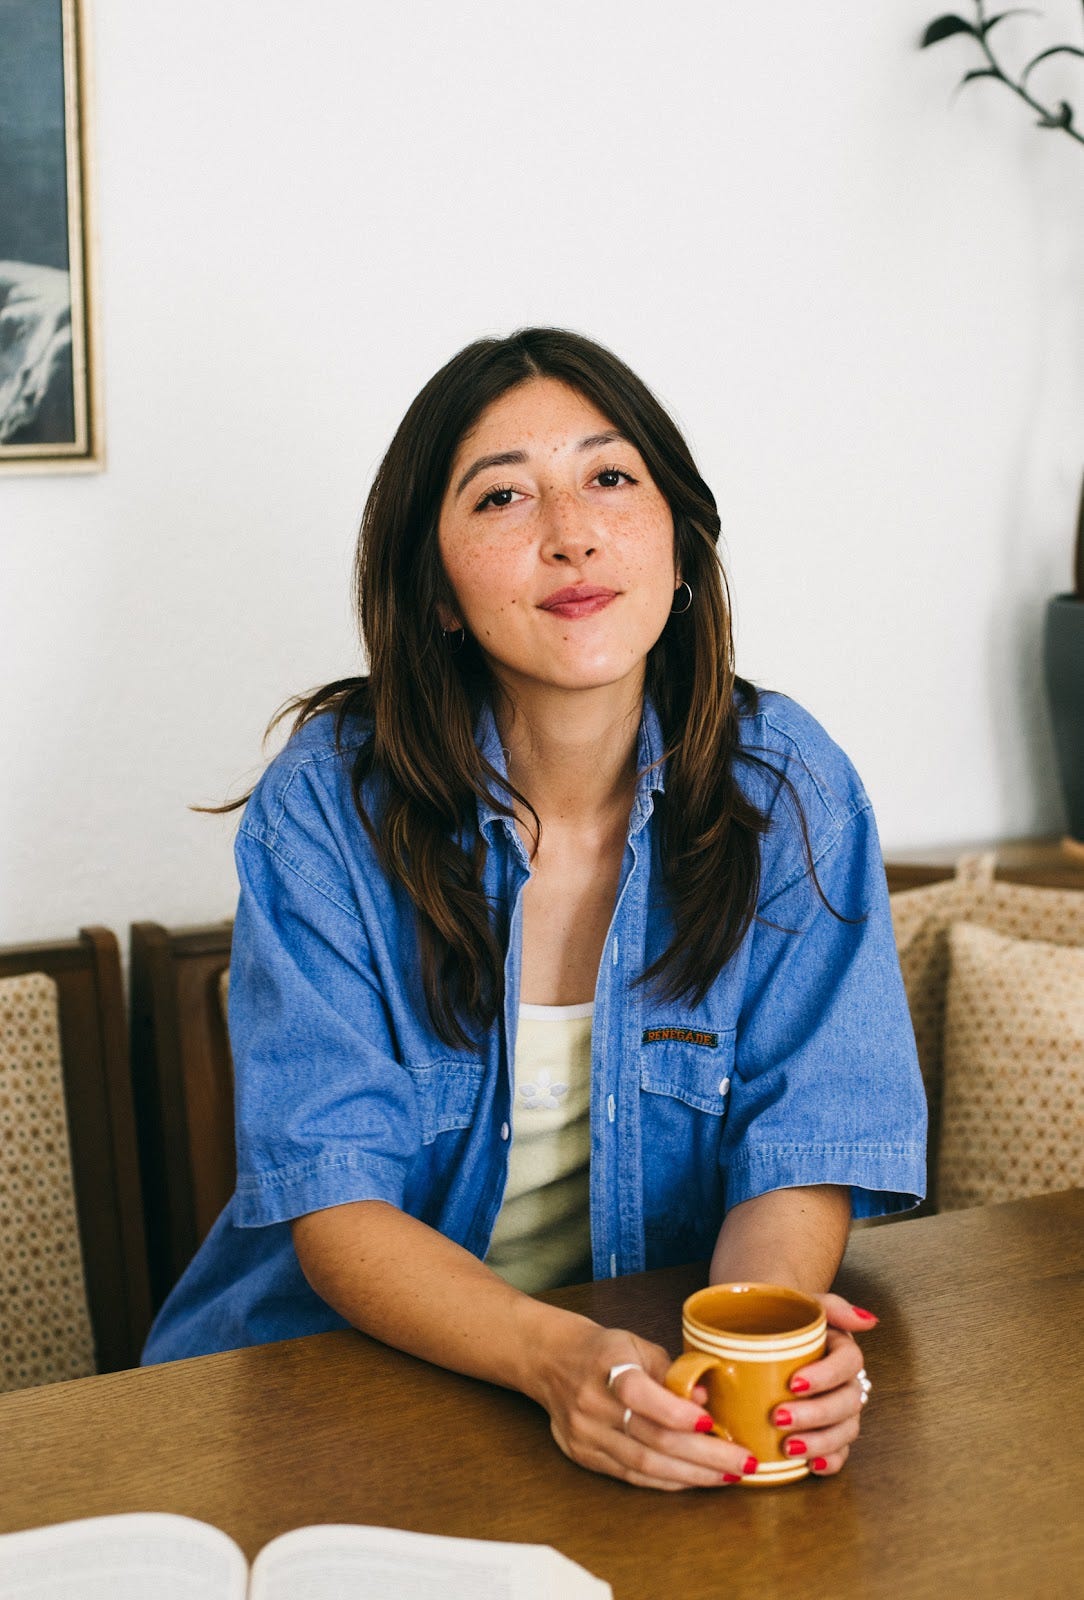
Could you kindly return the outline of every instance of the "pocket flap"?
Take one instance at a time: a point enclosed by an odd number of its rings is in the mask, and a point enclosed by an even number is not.
[[[670,1029],[649,1030],[641,1049],[641,1088],[646,1091],[675,1098],[695,1109],[721,1116],[726,1110],[735,1051],[735,1029],[696,1034],[701,1039],[714,1039],[715,1043],[690,1043],[676,1037],[657,1037],[651,1041],[650,1034],[676,1034],[686,1030]]]
[[[483,1076],[482,1065],[476,1061],[451,1058],[427,1063],[423,1066],[407,1066],[415,1091],[421,1125],[422,1142],[429,1145],[439,1134],[468,1127],[474,1118]]]

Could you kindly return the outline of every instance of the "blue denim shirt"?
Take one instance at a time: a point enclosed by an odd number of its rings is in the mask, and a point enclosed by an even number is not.
[[[856,1217],[909,1208],[924,1194],[925,1101],[894,942],[880,849],[869,801],[849,761],[811,716],[783,696],[767,694],[741,722],[742,742],[788,773],[802,801],[819,882],[843,921],[826,909],[811,883],[795,809],[772,775],[739,761],[738,781],[772,819],[763,842],[759,916],[701,1004],[663,1000],[634,980],[668,945],[673,927],[662,881],[653,803],[666,782],[659,720],[645,705],[639,737],[637,784],[614,911],[596,981],[592,1050],[590,1213],[594,1275],[613,1276],[709,1256],[727,1208],[772,1189],[817,1184],[849,1185]],[[143,1358],[154,1362],[346,1326],[308,1286],[292,1246],[289,1221],[314,1210],[366,1199],[387,1200],[484,1258],[503,1195],[512,1130],[512,1072],[519,993],[523,891],[530,865],[513,824],[483,804],[478,823],[488,843],[484,884],[507,935],[504,1017],[475,1051],[449,1048],[432,1029],[424,1001],[411,903],[381,869],[352,802],[349,772],[362,732],[337,750],[329,714],[310,721],[268,768],[247,807],[235,849],[241,890],[231,959],[230,1028],[236,1072],[237,1190],[158,1316]],[[489,761],[503,772],[503,756],[491,713],[484,712],[478,738]]]

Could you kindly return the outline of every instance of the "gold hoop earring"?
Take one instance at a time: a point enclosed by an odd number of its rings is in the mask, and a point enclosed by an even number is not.
[[[671,615],[679,615],[683,614],[689,610],[693,602],[693,592],[688,582],[683,580],[675,590],[675,599],[682,588],[687,592],[687,599],[685,605],[679,607],[672,604],[671,611]]]

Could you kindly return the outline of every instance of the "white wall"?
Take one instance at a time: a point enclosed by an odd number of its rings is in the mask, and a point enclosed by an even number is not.
[[[743,672],[806,701],[858,761],[891,847],[1061,827],[1037,652],[1044,599],[1066,585],[1084,406],[1080,309],[1084,153],[1061,135],[1041,133],[998,85],[950,93],[973,53],[958,39],[919,55],[915,39],[938,6],[914,0],[758,6],[635,0],[354,4],[354,0],[187,0],[183,7],[101,0],[93,7],[97,197],[108,468],[101,476],[0,479],[0,637],[4,774],[0,790],[0,941],[63,935],[85,920],[193,922],[231,913],[233,820],[196,817],[185,806],[235,793],[259,768],[262,725],[284,696],[355,667],[348,578],[355,527],[373,469],[411,396],[438,365],[470,338],[538,321],[571,325],[613,346],[657,389],[686,429],[723,510]],[[1007,51],[1079,33],[1079,6],[1048,0],[1049,25],[1014,18],[1000,28]]]

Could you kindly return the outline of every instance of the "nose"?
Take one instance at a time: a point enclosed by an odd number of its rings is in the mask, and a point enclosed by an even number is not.
[[[598,529],[593,526],[590,509],[579,502],[575,495],[555,495],[547,510],[547,522],[543,548],[544,557],[560,564],[579,565],[595,554],[599,546]]]

